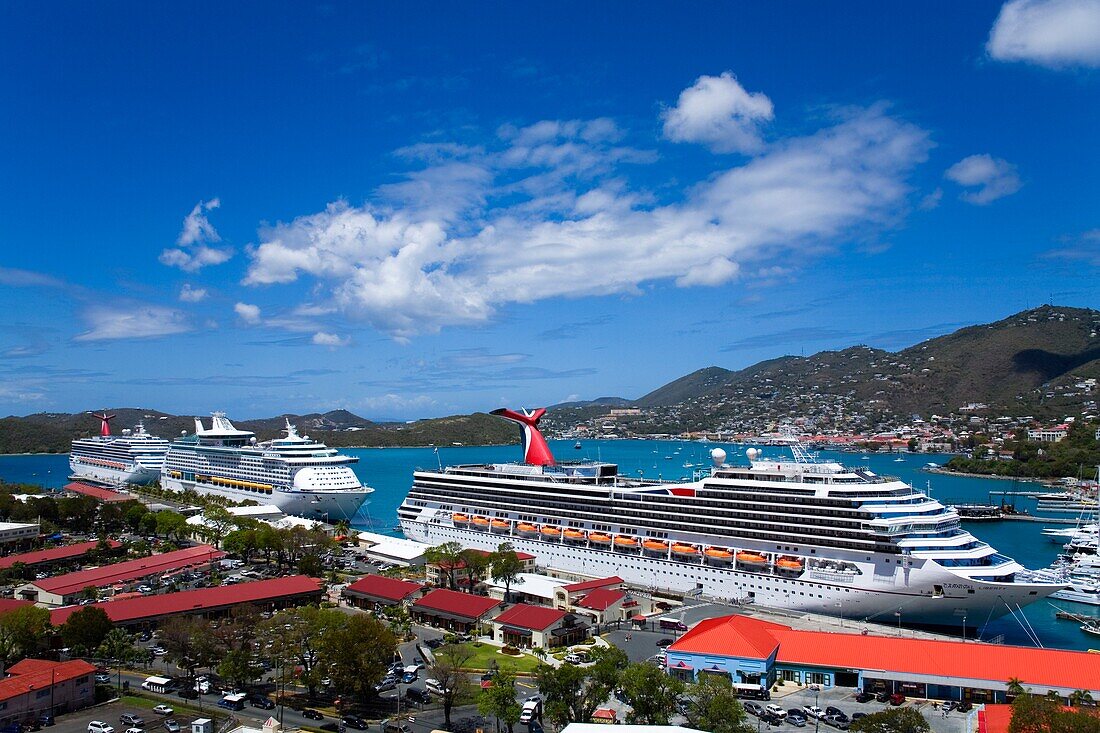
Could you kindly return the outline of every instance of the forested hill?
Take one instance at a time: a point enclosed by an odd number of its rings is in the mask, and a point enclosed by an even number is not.
[[[234,421],[238,428],[255,431],[260,441],[281,435],[288,420],[299,428],[299,432],[334,447],[365,447],[463,444],[467,445],[516,443],[520,437],[514,426],[498,418],[482,413],[429,419],[408,423],[375,423],[343,410],[303,415],[282,415],[270,418]],[[89,413],[40,413],[22,417],[0,418],[0,453],[66,453],[73,439],[98,435],[100,421]],[[138,408],[117,408],[106,411],[117,416],[112,422],[112,432],[118,434],[142,421],[149,432],[168,439],[194,431],[194,418]],[[204,425],[209,428],[209,418],[204,418]]]

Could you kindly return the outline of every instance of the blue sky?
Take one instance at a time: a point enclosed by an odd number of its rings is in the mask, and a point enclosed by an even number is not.
[[[847,3],[362,4],[8,5],[0,29],[4,113],[0,120],[0,414],[132,405],[200,415],[221,408],[240,418],[345,407],[366,417],[404,419],[608,396],[636,397],[704,365],[740,368],[762,359],[863,343],[890,349],[1046,302],[1096,308],[1099,278],[1100,0],[1014,0],[915,4]]]

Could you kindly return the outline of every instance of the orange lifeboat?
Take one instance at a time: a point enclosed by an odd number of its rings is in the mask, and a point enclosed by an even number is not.
[[[470,520],[468,516],[464,514],[458,513],[453,513],[451,517],[453,523],[457,525],[462,524],[468,524]]]
[[[493,519],[490,524],[491,531],[506,531],[510,528],[510,524],[507,520],[499,519]]]
[[[691,545],[679,544],[674,544],[672,547],[672,553],[677,554],[690,556],[699,555],[699,549]]]
[[[642,542],[644,550],[662,552],[666,552],[669,546],[667,542],[661,540],[647,539]]]
[[[490,522],[488,518],[481,516],[474,516],[471,521],[477,528],[484,529],[488,527]]]
[[[708,559],[723,561],[729,561],[733,559],[733,553],[723,548],[713,547],[708,547],[704,553]]]
[[[753,565],[762,565],[767,564],[767,560],[762,554],[747,551],[737,552],[736,558],[738,562]]]
[[[801,571],[804,566],[802,561],[796,558],[790,557],[782,557],[777,560],[776,564],[779,569],[791,571]]]
[[[587,534],[584,530],[568,529],[563,533],[566,540],[581,541],[587,539]]]
[[[539,529],[536,525],[529,523],[519,523],[516,528],[518,533],[527,535],[538,534]]]
[[[630,549],[636,549],[639,545],[638,540],[632,537],[624,536],[621,535],[614,538],[614,542],[615,546]]]
[[[611,536],[606,534],[600,533],[593,533],[589,535],[589,540],[594,543],[603,544],[610,544],[612,540]]]
[[[551,538],[556,538],[560,537],[562,531],[560,527],[553,525],[543,525],[541,529],[541,533],[544,537]]]

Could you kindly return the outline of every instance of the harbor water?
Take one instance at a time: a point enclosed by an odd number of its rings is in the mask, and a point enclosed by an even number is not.
[[[510,461],[520,458],[520,448],[514,445],[489,447],[464,446],[343,450],[361,459],[353,468],[362,481],[376,489],[369,503],[354,521],[356,528],[393,533],[397,509],[410,487],[412,470],[450,464]],[[709,451],[717,446],[727,451],[729,463],[744,463],[747,446],[671,441],[615,440],[583,441],[577,449],[573,441],[549,441],[558,460],[597,459],[619,464],[621,474],[649,478],[690,479],[693,469],[683,464],[709,468]],[[945,502],[991,503],[989,491],[1014,490],[1011,481],[931,474],[920,470],[930,462],[943,463],[949,457],[931,454],[858,454],[821,452],[818,457],[901,479]],[[1025,608],[1020,619],[1010,614],[989,622],[984,619],[967,619],[966,637],[1032,646],[1030,627],[1043,646],[1082,650],[1099,646],[1095,638],[1083,633],[1075,622],[1055,618],[1057,608],[1092,616],[1100,616],[1097,607],[1061,601],[1041,601]],[[1039,522],[995,521],[964,523],[965,527],[979,538],[1030,568],[1049,566],[1061,548],[1040,534],[1045,527],[1064,526]],[[35,484],[58,489],[66,483],[68,472],[67,455],[9,455],[0,457],[0,480]],[[783,447],[762,447],[764,457],[790,455]],[[1034,499],[1020,499],[1015,505],[1034,513]],[[1019,484],[1019,491],[1040,488],[1034,484]]]

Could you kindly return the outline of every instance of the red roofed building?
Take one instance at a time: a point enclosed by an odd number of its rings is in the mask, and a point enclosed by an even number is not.
[[[1045,692],[1053,689],[1066,698],[1079,688],[1100,696],[1100,667],[1095,656],[1081,652],[956,641],[799,630],[781,624],[740,616],[729,616],[701,621],[666,650],[669,672],[690,679],[703,672],[730,676],[734,682],[770,685],[778,679],[826,686],[855,687],[874,692],[900,693],[909,697],[987,702],[1003,701],[1008,679],[1019,678],[1024,686]]]
[[[493,619],[493,636],[498,642],[512,646],[532,648],[544,648],[579,643],[588,636],[588,626],[582,622],[573,614],[560,610],[537,605],[516,604]]]
[[[119,626],[153,625],[171,617],[197,615],[209,616],[224,613],[236,606],[247,604],[270,610],[322,600],[323,590],[317,579],[300,575],[156,595],[144,595],[123,600],[116,600],[92,605],[105,611],[112,622]],[[59,627],[75,612],[86,606],[68,606],[51,611],[51,624]]]
[[[79,543],[0,557],[0,569],[8,569],[18,562],[28,566],[37,566],[79,558],[96,549],[99,544],[98,540]],[[108,544],[112,550],[117,550],[122,547],[121,543],[115,540],[109,540]]]
[[[59,662],[44,660],[26,659],[7,668],[8,677],[0,680],[0,726],[36,718],[43,713],[57,714],[78,710],[94,703],[94,666],[82,660]]]
[[[117,492],[109,489],[81,482],[73,482],[64,486],[64,490],[70,492],[75,493],[94,498],[105,503],[118,503],[135,500],[134,496]]]
[[[426,572],[426,579],[429,584],[441,587],[447,587],[452,570],[456,585],[465,587],[469,585],[465,572],[466,564],[463,560],[453,563],[429,563],[425,566]],[[522,565],[521,572],[533,572],[535,568],[535,556],[529,553],[517,551],[516,555]],[[491,553],[485,550],[470,548],[465,551],[476,553],[487,558]]]
[[[19,587],[16,592],[19,597],[49,606],[60,606],[74,603],[85,588],[92,587],[100,589],[118,585],[132,585],[148,579],[190,568],[210,564],[224,557],[225,553],[206,544],[181,550],[89,569],[34,581]]]
[[[554,604],[558,609],[572,610],[578,607],[579,600],[597,590],[606,589],[622,589],[625,582],[619,575],[563,585],[556,589],[555,594]]]
[[[445,628],[465,632],[478,626],[490,613],[501,605],[500,601],[486,597],[444,589],[435,589],[413,603],[411,610],[415,620]]]
[[[371,608],[377,605],[391,606],[411,601],[414,596],[422,591],[422,586],[417,583],[372,574],[364,577],[346,587],[343,592],[344,597],[350,605],[366,608]]]
[[[0,615],[6,612],[23,606],[32,605],[30,601],[15,599],[0,598]]]
[[[625,620],[623,605],[628,596],[625,591],[614,588],[603,587],[594,589],[577,599],[573,604],[573,609],[580,613],[590,617],[599,625],[613,621]]]

